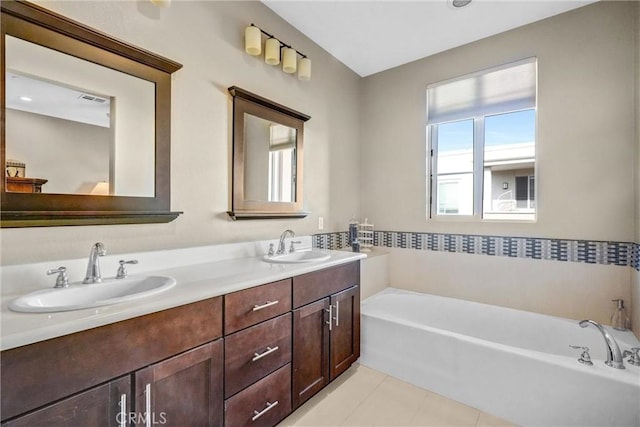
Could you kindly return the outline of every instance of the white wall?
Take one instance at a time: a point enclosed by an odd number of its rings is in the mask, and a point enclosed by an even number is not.
[[[361,177],[361,216],[367,216],[380,230],[458,233],[573,239],[628,241],[634,240],[634,212],[638,185],[634,181],[637,143],[634,87],[638,77],[636,21],[638,6],[635,2],[600,2],[426,58],[364,79],[361,107],[362,156]],[[536,179],[538,215],[536,223],[474,222],[427,220],[427,182],[425,121],[426,102],[425,91],[428,84],[531,56],[538,57],[538,110]],[[609,323],[614,298],[631,299],[631,270],[623,267],[397,249],[392,252],[389,262],[392,286],[575,318],[589,317]]]
[[[172,153],[171,162],[172,210],[185,212],[176,221],[166,224],[1,229],[0,234],[3,265],[81,257],[86,256],[92,243],[102,240],[111,254],[273,238],[288,228],[301,235],[317,232],[318,216],[324,217],[325,231],[343,230],[352,214],[358,211],[359,142],[358,115],[360,78],[313,43],[259,2],[218,2],[174,1],[169,8],[160,9],[145,1],[62,1],[58,2],[42,1],[43,6],[126,41],[179,62],[184,66],[172,78]],[[312,116],[305,124],[304,208],[313,213],[305,219],[279,220],[230,221],[226,212],[229,208],[231,145],[231,100],[226,88],[235,85]],[[309,55],[313,62],[313,80],[304,83],[244,52],[244,27],[253,22]]]

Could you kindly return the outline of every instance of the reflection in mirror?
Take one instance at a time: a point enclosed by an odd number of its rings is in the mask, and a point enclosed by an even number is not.
[[[245,136],[246,140],[245,161],[245,199],[252,200],[274,202],[295,202],[296,183],[295,179],[296,171],[296,148],[297,130],[293,128],[245,113]]]
[[[5,77],[6,93],[5,108],[6,156],[7,164],[23,164],[23,175],[17,176],[6,171],[6,189],[10,192],[30,192],[33,187],[24,185],[25,181],[36,179],[45,181],[34,191],[43,193],[106,195],[154,197],[155,159],[155,85],[151,82],[11,36],[5,35]]]
[[[303,218],[310,212],[303,211],[302,167],[303,163],[303,136],[304,122],[309,120],[309,116],[234,86],[228,89],[233,96],[233,153],[231,210],[227,213],[234,219],[281,218]]]
[[[0,163],[5,169],[5,178],[0,180],[0,227],[27,227],[114,224],[166,223],[175,220],[182,212],[171,210],[171,75],[181,68],[181,64],[120,40],[38,5],[25,1],[1,0],[0,5]],[[76,94],[75,101],[97,110],[100,120],[78,119],[78,115],[62,113],[62,92]],[[49,103],[57,106],[55,115],[39,109],[23,107],[25,103],[36,104],[37,94],[15,93],[30,90],[31,85],[50,86]],[[43,127],[41,122],[56,122],[53,128]],[[8,100],[9,92],[18,99]],[[22,86],[12,87],[20,81]]]

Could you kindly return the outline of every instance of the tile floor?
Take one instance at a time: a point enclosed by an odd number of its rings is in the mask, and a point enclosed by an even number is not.
[[[481,427],[498,426],[515,426],[513,424],[463,404],[410,384],[356,363],[345,373],[307,402],[293,414],[281,422],[277,427],[312,426],[475,426]]]

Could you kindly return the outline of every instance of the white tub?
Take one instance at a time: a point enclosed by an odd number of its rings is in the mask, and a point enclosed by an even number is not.
[[[592,326],[580,328],[577,321],[466,301],[388,288],[362,302],[362,364],[518,424],[528,426],[640,426],[640,368],[625,362],[626,369],[620,370],[605,366],[605,343],[599,331]],[[640,345],[633,333],[611,330],[623,351]],[[590,347],[594,366],[586,366],[577,361],[581,351],[569,348],[570,344]]]

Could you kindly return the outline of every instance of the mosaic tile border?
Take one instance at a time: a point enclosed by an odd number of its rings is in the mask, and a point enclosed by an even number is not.
[[[640,272],[640,243],[626,242],[576,240],[499,236],[471,235],[415,232],[374,231],[374,246],[451,252],[525,258],[624,266],[632,267]],[[313,247],[325,249],[340,249],[348,246],[348,232],[336,232],[313,235]]]

